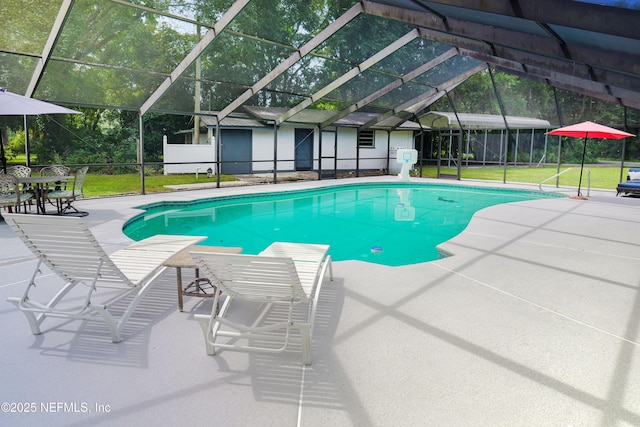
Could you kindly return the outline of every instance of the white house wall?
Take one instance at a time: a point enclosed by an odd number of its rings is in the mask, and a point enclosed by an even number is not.
[[[355,170],[356,166],[362,170],[377,170],[387,168],[387,153],[389,149],[391,155],[389,167],[391,173],[398,173],[401,167],[395,161],[395,154],[398,148],[413,148],[413,131],[393,131],[389,143],[387,131],[375,131],[375,146],[371,148],[360,148],[358,165],[357,161],[357,129],[344,127],[337,129],[337,149],[338,161],[334,163],[335,143],[335,130],[324,130],[322,137],[322,170]],[[200,162],[205,159],[215,162],[215,145],[167,144],[163,144],[164,161],[169,163],[178,162],[195,162],[191,164],[177,165],[165,165],[165,174],[182,173],[195,173],[197,167],[202,174],[210,167],[215,171],[215,165]],[[257,173],[273,172],[274,130],[269,128],[252,130],[252,172]],[[278,128],[277,168],[279,172],[295,171],[295,128],[309,128],[284,124]],[[314,154],[313,169],[317,170],[319,166],[319,133],[317,127],[314,132]]]
[[[253,171],[256,173],[273,171],[274,145],[274,129],[253,129]],[[295,170],[294,154],[294,127],[283,126],[278,129],[278,147],[277,156],[278,160],[277,165],[278,171],[291,171]]]
[[[356,160],[355,162],[357,143],[357,129],[353,128],[337,128],[338,135],[337,142],[337,155],[338,159],[336,169],[339,170],[351,170],[356,168]],[[362,156],[364,153],[360,152]]]
[[[376,130],[374,134],[374,147],[368,148],[360,148],[359,153],[359,163],[358,168],[364,170],[376,170],[387,168],[387,151],[391,150],[391,155],[395,155],[395,151],[399,148],[413,148],[413,131],[393,131],[389,140],[387,131]],[[337,170],[352,170],[356,169],[357,147],[357,130],[354,128],[338,128],[338,158],[343,160],[338,160],[337,165]],[[390,169],[393,172],[395,158],[390,157]]]
[[[274,133],[273,129],[253,129],[253,171],[257,173],[262,172],[272,172],[274,151],[273,147],[274,139]],[[281,125],[278,129],[278,143],[277,157],[278,172],[295,171],[295,128],[302,128],[309,129],[313,127]],[[334,140],[333,132],[323,131],[323,145],[322,156],[325,157],[333,156],[334,150]],[[318,129],[314,128],[313,160],[313,169],[317,171],[319,163],[318,161],[319,155],[319,142]],[[329,168],[333,169],[333,161],[330,159],[323,159],[323,168]]]
[[[333,170],[335,165],[333,157],[335,157],[335,130],[324,130],[322,133],[322,170]],[[314,149],[315,151],[315,146],[319,146],[318,142],[319,138],[316,131],[314,135]],[[316,166],[317,162],[314,162],[314,166]]]
[[[216,160],[215,145],[211,144],[170,144],[164,141],[163,146],[163,157],[165,162],[172,163],[200,162],[204,161],[215,162]],[[212,163],[192,163],[188,164],[164,164],[164,175],[174,174],[197,173],[195,172],[205,173],[209,167],[214,171],[216,170],[216,165]]]

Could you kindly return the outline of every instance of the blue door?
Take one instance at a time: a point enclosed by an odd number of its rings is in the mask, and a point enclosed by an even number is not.
[[[252,174],[252,131],[244,129],[223,129],[221,132],[221,172],[224,174]]]
[[[313,137],[314,133],[313,129],[301,129],[295,128],[295,169],[298,171],[307,171],[312,170],[313,164]]]

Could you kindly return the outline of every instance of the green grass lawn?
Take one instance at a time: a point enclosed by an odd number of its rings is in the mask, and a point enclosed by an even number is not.
[[[89,169],[83,190],[86,197],[96,197],[140,193],[140,175],[135,173],[111,175],[92,173]],[[620,170],[619,166],[614,164],[605,166],[597,165],[586,165],[583,173],[582,188],[586,191],[588,183],[588,171],[590,171],[590,184],[591,188],[614,190],[619,182]],[[158,175],[154,174],[145,176],[145,188],[147,193],[167,192],[172,191],[165,185],[174,185],[210,182],[215,183],[215,177],[207,179],[206,174],[199,174],[198,179],[194,174],[172,175]],[[542,167],[508,167],[506,175],[506,183],[520,183],[539,184],[544,180],[551,177],[557,173],[557,166],[546,166]],[[470,167],[462,169],[462,179],[470,179],[503,182],[504,167]],[[561,166],[560,171],[572,169],[561,176],[559,186],[577,187],[580,173],[580,166]],[[435,178],[437,171],[435,167],[424,167],[422,177]],[[555,185],[555,178],[545,184],[544,189],[552,189]],[[456,174],[456,169],[440,169],[443,174]],[[231,176],[222,175],[221,181],[236,180]],[[625,168],[624,179],[629,168]]]
[[[139,194],[141,186],[140,178],[140,174],[121,174],[115,175],[93,174],[89,172],[86,177],[83,189],[83,194],[87,197],[93,197],[117,195],[130,194]],[[186,174],[182,175],[151,175],[145,176],[145,192],[152,193],[174,191],[164,186],[173,185],[203,183],[215,183],[217,177],[207,178],[206,174],[199,174],[197,180],[195,174]],[[234,181],[235,177],[222,175],[220,181]]]
[[[587,189],[589,178],[591,188],[615,190],[620,180],[620,166],[602,166],[586,165],[582,176],[582,188]],[[507,168],[506,183],[520,183],[539,184],[557,173],[557,166],[547,166],[543,167],[529,167]],[[472,179],[504,182],[504,167],[493,167],[477,168],[463,168],[461,172],[462,179]],[[576,166],[561,166],[560,172],[571,169],[560,176],[559,186],[577,187],[580,175],[580,165]],[[436,177],[437,171],[435,167],[423,168],[423,177]],[[441,169],[441,173],[456,174],[456,169]],[[555,178],[545,183],[544,188],[548,186],[555,186]],[[625,181],[628,168],[625,168],[623,179]]]
[[[90,197],[140,193],[140,176],[135,174],[105,175],[88,173],[84,188],[85,196]],[[185,174],[183,175],[153,175],[145,176],[145,187],[147,193],[165,192],[172,191],[164,186],[172,185],[211,182],[215,184],[215,177],[209,179],[203,173],[196,179],[195,174]],[[587,166],[583,173],[582,188],[586,191],[588,175],[587,168],[590,172],[591,188],[607,189],[614,190],[619,182],[620,167],[612,166]],[[537,184],[557,173],[557,167],[551,166],[537,168],[529,167],[508,168],[506,181],[512,183],[522,183]],[[483,168],[462,168],[462,179],[472,179],[502,182],[504,171],[502,167],[487,167]],[[560,176],[560,186],[577,187],[580,173],[580,166],[562,166],[561,171],[573,169]],[[423,177],[436,177],[436,171],[435,167],[423,168]],[[555,178],[545,184],[545,188],[550,189],[555,186]],[[235,180],[232,176],[222,176],[220,181]],[[456,170],[441,169],[442,173],[455,174]]]

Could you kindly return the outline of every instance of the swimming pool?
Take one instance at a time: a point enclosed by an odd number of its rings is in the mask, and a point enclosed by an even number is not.
[[[263,194],[228,196],[185,202],[163,202],[140,206],[145,212],[131,219],[124,225],[123,230],[128,237],[138,240],[157,234],[205,235],[209,237],[201,244],[216,246],[237,246],[243,248],[243,253],[256,254],[275,241],[284,241],[329,244],[333,260],[361,260],[391,266],[405,265],[434,260],[442,256],[437,249],[437,245],[454,237],[466,227],[474,213],[483,208],[501,203],[553,197],[557,195],[540,192],[434,184],[390,183],[386,184],[350,184],[303,190],[282,191]]]

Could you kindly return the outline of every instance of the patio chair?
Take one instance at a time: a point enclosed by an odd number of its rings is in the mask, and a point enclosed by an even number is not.
[[[71,171],[70,167],[63,165],[52,165],[43,167],[40,171],[40,176],[49,176],[53,177],[60,176],[67,176],[71,175]],[[53,191],[66,190],[66,181],[59,181],[61,182],[56,182],[54,188],[49,189]]]
[[[53,204],[54,200],[58,210],[58,214],[62,215],[72,210],[74,212],[83,216],[88,214],[85,212],[78,211],[73,204],[77,198],[83,198],[83,188],[86,175],[88,170],[88,166],[86,166],[76,171],[71,190],[65,189],[49,191],[46,196],[49,201]]]
[[[31,176],[31,168],[23,165],[15,165],[7,168],[6,173],[6,174],[11,175],[12,175],[19,178],[22,177],[27,177]]]
[[[26,205],[33,197],[33,193],[21,193],[18,180],[14,175],[4,174],[0,174],[0,206],[6,208],[11,213],[15,207],[15,212],[20,212],[20,205],[23,204],[26,211]]]
[[[204,276],[210,278],[226,296],[221,309],[217,310],[220,293],[215,294],[211,315],[195,315],[204,333],[207,354],[214,356],[217,348],[242,351],[283,352],[290,344],[299,342],[302,346],[303,364],[311,364],[311,337],[318,298],[327,267],[332,281],[331,258],[327,254],[329,246],[324,245],[275,242],[258,255],[254,255],[190,252]],[[230,305],[236,298],[259,304],[264,310],[257,321],[237,321],[227,317]],[[262,316],[275,304],[285,305],[286,318],[268,320]],[[301,316],[294,312],[295,307],[301,304],[307,304],[307,311]],[[299,331],[299,336],[293,334],[295,330]]]
[[[26,178],[31,176],[32,171],[30,167],[23,165],[16,165],[6,168],[6,174],[15,176],[17,178]],[[30,205],[31,204],[31,200],[34,196],[33,197],[34,190],[30,184],[23,184],[21,187],[21,193],[25,195],[29,194],[33,195],[28,199]]]
[[[156,279],[165,269],[163,262],[181,250],[204,239],[203,237],[157,235],[132,244],[110,255],[106,254],[81,218],[39,215],[6,214],[4,219],[39,260],[22,297],[13,297],[6,300],[16,305],[25,314],[34,335],[41,334],[40,324],[48,317],[97,321],[104,321],[107,325],[114,343],[120,342],[122,329],[142,298]],[[44,264],[66,283],[48,302],[38,302],[31,294],[36,285],[35,280]],[[93,303],[92,298],[99,288],[113,290],[115,296],[107,302]],[[117,319],[111,307],[118,301],[123,301],[116,309],[121,315]],[[65,296],[77,288],[82,289],[77,293],[72,293],[65,301]],[[124,298],[133,294],[130,300]]]
[[[43,167],[40,171],[40,176],[48,176],[52,177],[61,176],[71,176],[71,171],[70,167],[63,165],[52,165]],[[67,181],[56,181],[53,186],[48,186],[43,189],[45,194],[45,198],[52,204],[55,199],[55,205],[59,213],[62,209],[62,203],[60,198],[55,198],[52,200],[48,199],[48,195],[54,192],[66,191]]]

